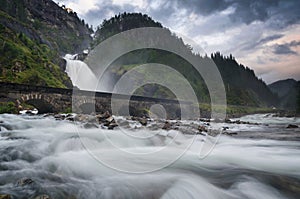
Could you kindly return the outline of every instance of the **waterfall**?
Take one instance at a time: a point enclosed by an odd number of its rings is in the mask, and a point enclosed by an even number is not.
[[[66,72],[70,78],[74,86],[78,87],[81,90],[86,90],[95,91],[96,89],[97,84],[98,80],[94,74],[88,66],[83,62],[79,60],[75,60],[77,56],[77,54],[73,55],[68,54],[63,58],[65,59],[67,63],[66,68]]]

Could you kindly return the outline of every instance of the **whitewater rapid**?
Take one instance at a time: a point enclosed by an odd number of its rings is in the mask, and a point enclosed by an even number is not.
[[[191,138],[176,131],[161,130],[152,134],[147,128],[141,127],[131,129],[137,133],[153,135],[147,139],[139,140],[126,136],[121,129],[110,130],[96,128],[86,129],[80,124],[67,121],[57,121],[53,117],[5,115],[0,115],[0,194],[9,194],[16,198],[32,198],[40,194],[46,194],[54,198],[146,198],[179,198],[236,199],[240,198],[257,199],[298,198],[300,191],[300,142],[296,140],[256,139],[222,136],[204,140],[210,146],[216,141],[217,143],[209,155],[204,158],[199,158],[199,146],[203,144],[204,137],[195,140],[183,155],[173,163],[157,171],[134,174],[120,171],[103,164],[92,153],[102,152],[104,160],[112,160],[119,165],[125,165],[133,170],[149,166],[159,159],[163,160],[180,148],[181,144]],[[121,159],[106,142],[108,138],[116,143],[121,149],[139,152],[162,148],[176,132],[177,136],[177,145],[171,146],[169,152],[158,154],[155,158]],[[252,126],[231,124],[230,129],[234,131],[243,132],[247,129],[253,132],[270,133],[268,129],[279,131],[290,131],[295,134],[300,133],[296,130],[286,130],[284,122],[271,123],[270,127],[263,124],[250,128]],[[35,183],[22,187],[18,186],[16,182],[23,178],[31,178]],[[243,118],[255,121],[265,119],[271,122],[272,118],[259,115]],[[90,143],[94,147],[87,149],[83,144]],[[300,119],[291,121],[286,118],[287,122],[298,123]],[[226,124],[210,124],[216,127]]]

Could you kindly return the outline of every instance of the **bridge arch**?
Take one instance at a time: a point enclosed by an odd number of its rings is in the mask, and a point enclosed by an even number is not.
[[[76,113],[80,113],[89,114],[95,112],[97,112],[96,103],[94,98],[92,97],[84,97],[80,96],[82,97],[75,97],[73,98],[72,111]]]
[[[33,94],[28,94],[22,95],[18,100],[17,98],[16,103],[19,108],[22,107],[22,104],[27,104],[33,106],[37,109],[39,114],[55,112],[54,107],[51,101],[43,95],[39,94],[31,93]]]

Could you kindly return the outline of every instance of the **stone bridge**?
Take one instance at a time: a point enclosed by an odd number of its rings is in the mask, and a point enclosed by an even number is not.
[[[0,83],[0,102],[13,102],[20,110],[25,103],[33,106],[38,109],[39,113],[58,113],[69,112],[71,111],[77,113],[102,113],[106,111],[112,112],[112,108],[111,103],[115,104],[114,107],[117,107],[119,115],[128,115],[122,112],[129,111],[130,115],[135,116],[141,116],[149,113],[150,108],[158,105],[164,107],[167,118],[178,118],[181,113],[181,109],[183,105],[187,107],[191,110],[195,110],[195,107],[187,102],[181,103],[176,100],[162,99],[138,96],[129,96],[125,95],[100,92],[80,91],[82,90],[65,89],[37,86],[19,84],[9,83]],[[112,96],[114,100],[112,102]]]

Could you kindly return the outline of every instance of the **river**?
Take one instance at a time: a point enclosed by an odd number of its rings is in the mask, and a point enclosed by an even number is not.
[[[61,121],[51,117],[2,114],[0,118],[0,194],[9,194],[14,198],[32,198],[41,194],[46,194],[53,198],[87,198],[91,199],[98,198],[175,198],[182,199],[186,198],[205,199],[259,199],[300,198],[300,129],[286,129],[288,124],[300,124],[300,118],[278,118],[271,115],[252,115],[239,118],[240,120],[260,123],[259,125],[239,124],[211,123],[209,128],[229,127],[228,131],[239,133],[234,136],[221,135],[216,137],[205,136],[196,137],[190,146],[170,164],[163,165],[154,171],[142,170],[159,161],[163,162],[176,153],[183,143],[191,139],[189,136],[176,131],[156,130],[152,134],[150,129],[142,126],[134,126],[128,130],[140,135],[150,135],[141,141],[131,137],[125,136],[123,131],[118,128],[114,130],[109,130],[102,128],[94,128],[86,129],[80,124],[69,121]],[[172,134],[176,134],[176,145],[170,145],[167,152],[158,153],[150,158],[121,157],[117,155],[106,142],[107,138],[117,144],[119,149],[143,153],[164,148],[172,138]],[[205,141],[210,148],[205,156],[199,156],[199,148]],[[20,179],[30,179],[30,183],[20,184]],[[102,156],[101,161],[93,155],[100,151]],[[200,121],[193,121],[193,123],[200,123]],[[87,147],[88,142],[91,147]]]

